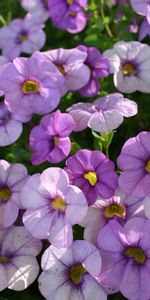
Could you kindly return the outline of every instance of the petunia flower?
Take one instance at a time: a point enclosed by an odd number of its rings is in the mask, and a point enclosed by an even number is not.
[[[85,149],[80,150],[73,156],[68,158],[66,162],[67,167],[65,169],[68,174],[70,179],[70,183],[76,185],[82,190],[86,197],[89,205],[92,205],[97,199],[101,197],[105,199],[112,197],[117,186],[118,177],[114,170],[114,163],[110,160],[101,152],[97,150],[92,151]]]
[[[44,298],[48,300],[52,299],[57,300],[61,298],[61,300],[87,300],[91,299],[96,300],[106,300],[107,296],[100,284],[99,285],[95,279],[101,270],[101,256],[99,250],[95,246],[91,244],[86,241],[82,241],[76,240],[69,249],[64,248],[60,249],[50,246],[44,253],[42,257],[42,263],[41,263],[43,271],[39,278],[39,287],[40,291]]]
[[[121,189],[116,189],[115,194],[112,198],[108,199],[98,199],[93,205],[88,208],[88,212],[85,218],[81,221],[80,226],[81,224],[84,228],[84,238],[90,242],[96,245],[97,241],[97,236],[100,230],[110,221],[114,219],[118,221],[121,225],[123,225],[129,220],[134,217],[143,217],[145,216],[144,211],[144,199],[139,198],[137,197],[129,196],[122,191]]]
[[[61,161],[66,157],[67,157],[71,150],[71,142],[69,136],[74,128],[75,128],[75,124],[73,119],[70,115],[66,113],[61,113],[58,109],[57,111],[49,115],[44,116],[41,120],[39,125],[35,127],[31,130],[30,137],[30,146],[32,153],[32,164],[36,165],[41,163],[47,160],[52,163],[57,163]]]
[[[20,0],[22,7],[32,15],[32,18],[34,18],[35,23],[40,24],[41,24],[47,20],[49,16],[48,4],[48,0]]]
[[[123,121],[123,117],[129,117],[133,116],[137,114],[137,105],[134,101],[124,98],[122,94],[114,93],[98,99],[92,103],[78,103],[71,106],[67,111],[73,118],[75,122],[76,126],[74,131],[82,131],[88,127],[95,131],[100,132],[108,132],[113,130],[120,126]]]
[[[149,182],[150,178],[150,132],[140,132],[136,137],[131,138],[126,141],[118,158],[118,164],[119,168],[123,171],[120,176],[119,179],[119,184],[122,189],[128,194],[139,197],[145,197],[149,195],[150,193],[150,186]]]
[[[150,286],[148,283],[150,272],[149,266],[150,264],[150,241],[149,237],[150,225],[150,221],[145,218],[133,218],[126,223],[123,228],[118,222],[114,220],[109,222],[100,232],[98,236],[98,245],[101,252],[102,258],[102,270],[99,276],[99,281],[107,287],[109,287],[120,290],[123,296],[130,300],[138,300],[149,299],[150,295]]]
[[[73,238],[72,225],[78,224],[80,220],[84,218],[87,212],[87,202],[85,197],[81,190],[75,186],[69,184],[69,179],[67,173],[63,170],[59,168],[48,168],[41,174],[36,174],[32,175],[25,185],[22,190],[21,197],[21,202],[23,207],[28,210],[24,213],[23,219],[24,225],[33,236],[40,239],[48,239],[50,243],[59,248],[64,247],[68,247],[72,244]]]
[[[12,20],[9,24],[1,29],[0,30],[0,47],[2,50],[3,55],[7,57],[10,61],[19,56],[22,52],[24,53],[31,54],[35,51],[39,50],[44,46],[46,38],[46,36],[43,30],[42,29],[42,24],[35,24],[34,20],[31,15],[27,15],[24,19],[16,19]]]
[[[137,12],[135,13],[142,15],[142,16],[146,16],[148,22],[150,25],[150,4],[149,0],[131,0],[131,4],[132,8]]]
[[[0,89],[4,92],[5,96],[4,100],[10,111],[14,113],[19,114],[26,116],[30,116],[34,113],[41,114],[45,114],[51,111],[56,108],[60,100],[60,88],[64,83],[63,77],[52,62],[45,62],[40,52],[36,52],[29,58],[22,58],[22,57],[14,59],[12,63],[4,64],[0,69]]]
[[[85,27],[87,22],[88,17],[89,18],[88,14],[85,13],[84,10],[88,5],[87,0],[58,0],[52,1],[54,0],[49,0],[48,4],[50,16],[53,24],[55,27],[61,30],[66,30],[71,33],[75,34],[82,31]]]
[[[138,36],[139,41],[142,41],[147,35],[150,36],[150,25],[147,20],[146,18],[145,18],[142,23],[139,30],[139,38]]]
[[[85,62],[87,55],[86,53],[76,48],[72,49],[68,49],[58,48],[60,49],[49,50],[51,51],[41,52],[44,57],[46,61],[51,61],[56,66],[58,70],[64,78],[64,86],[62,86],[61,92],[62,96],[66,94],[69,91],[75,91],[80,89],[85,86],[88,82],[90,78],[90,71],[89,67],[85,65]]]
[[[22,208],[20,201],[20,194],[23,187],[28,178],[27,170],[24,165],[20,164],[11,164],[4,160],[0,160],[0,228],[6,228],[12,225],[16,220],[18,216],[19,212],[19,208]]]
[[[22,122],[23,123],[27,122],[30,120],[30,116],[28,117],[24,117],[20,115],[14,114],[9,112],[6,106],[2,101],[0,104],[0,146],[7,146],[14,143],[20,136],[23,130]]]
[[[87,47],[83,45],[79,45],[77,48],[82,51],[86,53],[87,53],[87,57],[84,63],[89,67],[91,74],[90,73],[90,78],[87,84],[79,91],[82,96],[87,97],[91,97],[96,96],[99,91],[100,88],[99,83],[99,79],[105,77],[109,75],[109,60],[101,54],[99,50],[94,47]]]
[[[150,93],[150,79],[149,75],[150,69],[150,46],[141,43],[136,41],[126,42],[122,41],[116,43],[113,48],[114,49],[107,50],[102,54],[109,58],[110,64],[110,72],[114,74],[114,84],[116,88],[120,91],[124,93],[132,93],[138,91],[145,93]]]
[[[1,277],[0,284],[0,291],[5,290],[3,289],[8,288],[12,290],[19,291],[26,289],[30,284],[32,284],[38,275],[39,271],[39,266],[36,257],[41,250],[42,246],[41,241],[38,240],[32,237],[24,227],[22,226],[17,227],[13,226],[6,230],[0,230],[0,279]]]

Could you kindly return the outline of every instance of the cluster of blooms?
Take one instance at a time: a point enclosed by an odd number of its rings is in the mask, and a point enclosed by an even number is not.
[[[55,26],[73,33],[83,30],[88,17],[84,10],[88,5],[86,0],[47,1],[35,0],[21,0],[23,7],[29,12],[25,18],[13,20],[9,25],[0,30],[0,46],[3,54],[0,61],[0,94],[5,97],[0,103],[0,146],[4,147],[14,143],[21,135],[24,123],[29,122],[34,114],[42,115],[40,123],[31,129],[29,136],[29,146],[32,155],[31,159],[32,165],[38,165],[46,161],[55,164],[65,160],[65,168],[53,166],[46,169],[41,173],[36,173],[30,176],[25,166],[18,163],[11,164],[5,160],[0,161],[0,292],[7,287],[17,291],[25,289],[38,277],[40,293],[48,300],[90,300],[106,300],[108,294],[120,292],[130,300],[150,300],[150,287],[147,283],[150,276],[150,161],[150,132],[144,131],[126,141],[117,160],[118,173],[114,163],[100,150],[81,149],[72,154],[71,134],[88,128],[99,133],[99,137],[107,136],[121,125],[125,117],[129,118],[136,115],[138,111],[136,102],[125,97],[120,93],[113,93],[99,98],[91,103],[79,102],[67,108],[66,112],[61,112],[57,107],[68,92],[78,91],[82,97],[92,97],[98,95],[100,88],[99,79],[114,73],[114,86],[122,93],[132,93],[136,91],[150,93],[150,46],[133,41],[129,42],[119,42],[102,54],[97,48],[83,45],[68,50],[61,48],[39,53],[45,42],[45,34],[42,29],[44,21],[50,16]],[[150,23],[150,3],[133,0],[131,4],[138,13],[145,16]],[[39,265],[36,258],[42,249],[42,240],[47,240],[48,247],[42,255],[41,264],[42,271],[39,276]],[[84,240],[74,240],[74,224],[83,227]],[[126,5],[126,1],[111,1],[112,4]],[[30,57],[18,57],[22,51],[31,55]]]

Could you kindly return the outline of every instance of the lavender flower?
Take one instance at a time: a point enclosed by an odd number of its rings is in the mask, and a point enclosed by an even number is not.
[[[0,31],[0,47],[2,50],[3,55],[7,57],[9,59],[7,60],[12,60],[20,55],[22,52],[30,54],[37,50],[41,49],[44,46],[46,38],[44,31],[43,32],[41,23],[40,25],[35,24],[33,19],[31,15],[27,15],[24,19],[15,19],[8,24],[10,25],[3,27]]]
[[[23,128],[22,123],[27,122],[30,120],[30,117],[24,117],[20,115],[14,114],[9,112],[6,106],[2,101],[0,104],[0,146],[7,146],[14,143],[20,136],[22,132]]]
[[[100,232],[98,238],[98,242],[99,248],[101,252],[102,258],[102,270],[99,276],[99,281],[107,287],[109,287],[120,290],[120,291],[127,299],[132,300],[138,300],[149,299],[150,293],[150,285],[147,284],[150,274],[149,266],[150,264],[150,241],[149,237],[150,225],[150,221],[144,218],[133,218],[127,222],[124,228],[115,220],[109,222]]]
[[[102,56],[99,50],[98,50],[94,47],[87,47],[83,45],[79,45],[81,46],[76,47],[80,50],[86,53],[87,53],[87,57],[85,61],[85,63],[89,68],[91,72],[90,78],[87,84],[81,89],[80,88],[80,93],[82,96],[89,97],[96,96],[100,88],[99,85],[99,81],[98,79],[105,77],[109,75],[109,60],[105,57]]]
[[[85,8],[87,8],[87,0],[55,0],[55,3],[53,0],[49,0],[48,6],[49,8],[49,12],[53,23],[55,27],[62,30],[66,30],[69,32],[73,34],[80,32],[85,28],[87,22],[88,16],[84,11]]]
[[[52,246],[49,247],[44,253],[42,257],[42,267],[43,271],[39,278],[39,288],[41,293],[47,300],[51,299],[74,300],[87,300],[92,298],[95,300],[106,300],[107,296],[100,285],[99,285],[95,279],[98,275],[101,269],[101,258],[99,250],[91,244],[85,241],[77,241],[79,240],[73,242],[72,246],[68,249],[62,248],[63,249],[58,249]]]
[[[28,178],[28,176],[26,168],[21,164],[11,164],[4,160],[0,160],[0,228],[6,228],[12,225],[16,220],[18,216],[19,210],[19,208],[22,208],[20,201],[20,194],[23,187]]]
[[[150,132],[140,132],[136,137],[131,138],[126,141],[118,158],[118,165],[123,171],[119,179],[119,184],[122,189],[128,194],[139,197],[144,197],[149,195],[150,193],[150,186],[149,182],[150,178]]]
[[[41,242],[31,236],[23,226],[18,227],[12,227],[6,230],[0,230],[0,279],[1,277],[0,284],[0,291],[4,290],[7,287],[12,290],[19,291],[26,289],[30,284],[32,284],[38,275],[39,271],[39,266],[37,261],[35,257],[38,255],[41,250],[42,246]]]
[[[60,73],[55,66],[55,65],[50,62],[45,62],[42,55],[38,52],[36,52],[29,58],[18,58],[14,59],[12,63],[4,64],[0,69],[0,90],[4,91],[5,97],[5,102],[11,112],[22,115],[27,116],[31,116],[33,113],[44,114],[49,112],[56,108],[60,100],[60,88],[64,83],[63,78]]]
[[[87,199],[89,205],[91,205],[100,197],[104,198],[104,199],[112,197],[114,193],[115,188],[117,187],[117,183],[118,177],[114,170],[114,163],[107,158],[102,152],[96,150],[92,151],[84,149],[78,151],[75,155],[67,159],[66,163],[67,167],[66,170],[68,174],[70,179],[70,183],[75,185],[79,187],[84,193]]]
[[[90,78],[90,71],[89,67],[84,64],[87,56],[88,55],[84,52],[75,48],[73,49],[68,49],[58,48],[60,49],[49,50],[51,51],[41,52],[44,57],[46,61],[51,61],[57,68],[59,72],[60,72],[64,79],[64,86],[62,86],[61,92],[62,96],[66,94],[69,91],[75,91],[80,89],[85,86],[88,82]]]
[[[148,22],[150,25],[150,4],[149,0],[131,0],[131,5],[132,7],[136,12],[137,13],[143,16],[146,16]]]
[[[58,110],[50,115],[44,116],[41,120],[39,125],[33,128],[30,134],[30,147],[32,151],[32,163],[35,165],[39,164],[47,160],[53,163],[57,163],[61,161],[66,157],[67,157],[71,149],[71,142],[69,136],[74,128],[75,124],[72,117],[66,113],[62,113]]]
[[[150,69],[150,46],[134,41],[129,42],[125,42],[121,41],[114,45],[113,49],[104,51],[104,55],[109,58],[110,62],[110,72],[114,74],[114,84],[118,90],[124,93],[132,93],[136,91],[140,91],[144,93],[150,93],[150,79],[149,75]]]
[[[87,202],[81,190],[75,186],[69,185],[69,179],[67,173],[63,170],[59,168],[48,168],[41,174],[34,174],[27,182],[22,190],[21,197],[21,202],[23,207],[27,209],[23,217],[23,221],[25,226],[34,237],[41,239],[48,239],[50,243],[59,248],[64,247],[69,247],[72,243],[73,240],[72,225],[79,223],[85,216],[87,212]]]
[[[75,131],[80,131],[85,129],[88,127],[95,131],[100,132],[108,132],[113,130],[120,126],[123,121],[123,117],[129,117],[134,116],[137,112],[137,106],[136,102],[130,100],[123,97],[123,95],[118,93],[114,93],[98,99],[92,103],[78,103],[73,105],[69,108],[67,110],[74,120],[76,125]]]
[[[112,198],[108,199],[98,199],[93,205],[88,208],[88,212],[85,218],[81,221],[80,225],[81,225],[85,228],[84,231],[84,238],[90,242],[94,244],[98,243],[97,242],[97,236],[100,230],[110,221],[114,219],[118,221],[120,224],[124,225],[130,218],[137,217],[143,217],[145,216],[144,211],[144,200],[140,198],[129,196],[122,191],[121,189],[116,189],[115,194]]]

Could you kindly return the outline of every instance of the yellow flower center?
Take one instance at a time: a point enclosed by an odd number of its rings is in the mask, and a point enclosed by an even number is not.
[[[150,172],[150,160],[148,160],[147,164],[146,162],[145,170],[146,172]]]
[[[69,12],[69,15],[72,16],[76,16],[77,14],[78,13],[71,11],[73,12]]]
[[[66,204],[62,198],[60,197],[56,197],[52,202],[51,207],[54,209],[60,210],[60,211],[64,212],[66,208]]]
[[[27,38],[27,34],[20,34],[19,39],[20,44],[21,43],[25,41]]]
[[[86,274],[86,271],[84,267],[83,268],[82,264],[77,264],[79,265],[72,266],[70,270],[70,277],[71,281],[75,284],[80,284],[81,281],[84,274],[85,272]]]
[[[72,5],[74,1],[75,0],[66,0],[66,1],[68,5]]]
[[[122,71],[124,75],[135,75],[136,73],[136,68],[131,64],[127,63],[123,66]]]
[[[131,258],[137,263],[142,265],[142,263],[143,265],[146,259],[146,257],[143,251],[144,250],[139,249],[141,248],[135,247],[128,247],[125,251],[125,255],[130,258]]]
[[[95,185],[97,182],[97,174],[94,172],[88,172],[84,174],[84,178],[88,180],[91,186],[95,186]]]
[[[1,263],[5,264],[9,262],[9,258],[5,256],[1,256],[3,257],[0,257],[0,263]]]
[[[64,76],[66,74],[64,66],[60,64],[57,64],[56,66],[60,73],[62,73]]]
[[[59,142],[59,139],[56,135],[54,138],[54,145],[57,146]]]
[[[104,211],[105,217],[110,219],[116,216],[117,217],[125,217],[126,211],[124,206],[120,204],[116,203],[114,203],[106,207]]]
[[[39,86],[37,82],[36,81],[28,80],[24,82],[22,86],[22,90],[25,94],[38,93],[39,91]]]
[[[8,202],[11,196],[11,190],[7,187],[3,187],[5,188],[0,188],[0,200],[5,201],[3,202]]]

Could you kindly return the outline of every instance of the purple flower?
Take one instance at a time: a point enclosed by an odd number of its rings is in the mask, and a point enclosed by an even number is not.
[[[131,0],[131,5],[132,7],[136,12],[137,13],[143,16],[146,16],[148,22],[150,25],[150,1],[148,0]]]
[[[61,248],[63,249],[58,249],[52,246],[49,247],[44,253],[42,257],[42,263],[41,263],[43,271],[39,278],[39,288],[41,293],[45,299],[53,299],[57,300],[61,298],[61,300],[88,300],[93,298],[95,300],[106,300],[107,296],[100,285],[99,285],[95,279],[98,275],[101,269],[101,258],[99,250],[94,246],[86,241],[82,241],[76,240],[69,249]]]
[[[142,41],[147,35],[150,36],[150,25],[147,20],[146,18],[145,18],[142,23],[139,30],[139,41]]]
[[[130,196],[129,196],[119,189],[117,189],[114,196],[112,198],[108,199],[98,199],[93,205],[88,208],[88,212],[85,218],[81,221],[80,226],[81,224],[84,228],[85,226],[84,233],[84,238],[95,245],[97,242],[97,236],[99,232],[107,223],[113,219],[117,220],[120,224],[124,225],[129,219],[136,216],[140,217],[144,217],[144,203],[143,199],[140,199],[136,197]]]
[[[10,22],[8,26],[3,27],[0,31],[0,47],[2,50],[3,55],[7,57],[10,60],[12,60],[20,55],[21,51],[22,52],[30,54],[37,50],[41,49],[44,46],[46,38],[44,31],[42,29],[42,24],[38,25],[34,23],[32,16],[28,15],[23,19],[16,19]]]
[[[133,33],[137,33],[138,31],[138,25],[135,19],[134,19],[129,23],[128,28],[128,32]]]
[[[22,208],[20,201],[20,193],[25,183],[28,178],[28,176],[26,168],[21,164],[11,164],[4,160],[0,160],[0,228],[6,228],[12,225],[16,220],[18,216],[19,210],[19,208]]]
[[[47,160],[53,163],[57,163],[61,161],[66,157],[67,157],[70,152],[71,148],[71,142],[69,136],[74,128],[75,128],[75,124],[72,117],[66,113],[61,113],[58,109],[57,111],[49,115],[44,116],[41,120],[39,125],[33,128],[30,134],[30,147],[32,151],[32,163],[35,165],[39,164]]]
[[[78,188],[69,184],[69,179],[67,173],[63,170],[59,168],[48,168],[41,174],[34,174],[27,182],[22,190],[21,197],[21,202],[23,206],[27,209],[23,217],[23,221],[25,226],[34,237],[41,239],[48,239],[50,243],[59,248],[64,247],[69,247],[73,240],[72,225],[79,223],[85,216],[87,212],[87,202],[82,191]]]
[[[96,150],[92,151],[84,149],[78,151],[75,155],[69,158],[66,162],[67,168],[65,169],[68,173],[70,180],[71,184],[78,186],[84,193],[87,199],[89,205],[91,205],[100,197],[104,198],[104,199],[112,197],[114,195],[114,191],[117,186],[118,177],[114,170],[114,163],[107,158],[102,152]]]
[[[41,250],[42,246],[41,241],[38,240],[32,237],[23,226],[17,227],[14,226],[6,230],[0,230],[0,279],[1,277],[0,284],[0,291],[4,290],[7,287],[12,290],[18,291],[26,289],[35,280],[38,275],[39,271],[39,266],[35,256],[37,256]]]
[[[118,158],[118,165],[123,171],[121,175],[120,174],[119,183],[120,187],[128,194],[139,197],[144,197],[149,195],[150,193],[150,183],[149,185],[150,177],[150,132],[144,132],[139,133],[136,137],[134,137],[129,139],[125,143],[123,147],[120,155]]]
[[[148,282],[150,275],[150,241],[149,237],[150,227],[150,221],[144,218],[133,218],[127,222],[124,228],[115,220],[109,222],[100,232],[98,238],[98,244],[101,252],[102,258],[102,270],[99,276],[99,281],[107,287],[109,287],[120,290],[120,291],[127,299],[132,300],[138,300],[149,299],[150,295],[150,286]]]
[[[113,48],[104,52],[104,55],[109,58],[110,62],[110,72],[114,74],[114,84],[118,90],[124,93],[131,93],[136,91],[140,91],[144,93],[150,93],[150,78],[149,74],[150,70],[150,46],[135,41],[127,42],[122,41],[115,44]]]
[[[1,67],[2,66],[7,63],[8,63],[8,59],[5,57],[1,55],[0,56],[0,69]],[[0,90],[0,96],[3,96],[4,95],[3,91]]]
[[[0,90],[4,91],[5,95],[5,102],[11,112],[25,116],[29,116],[34,113],[41,114],[45,114],[51,111],[56,108],[60,100],[60,86],[64,84],[63,77],[54,65],[50,61],[46,63],[42,56],[39,52],[35,52],[30,58],[18,58],[14,59],[12,63],[4,64],[0,69]]]
[[[73,49],[66,49],[61,48],[57,49],[48,51],[42,53],[46,61],[51,61],[56,66],[58,70],[64,78],[64,86],[62,86],[61,92],[62,96],[66,94],[69,91],[75,91],[80,89],[86,85],[89,80],[90,76],[90,69],[84,63],[86,59],[87,55],[86,53],[75,48]]]
[[[30,117],[24,117],[20,115],[14,114],[9,112],[6,106],[2,101],[0,104],[0,146],[6,146],[14,143],[20,136],[22,132],[23,128],[22,123],[27,122],[30,120]]]
[[[85,97],[89,97],[96,96],[100,88],[99,85],[99,78],[105,77],[109,75],[109,60],[105,57],[102,56],[99,50],[98,50],[94,47],[87,47],[83,45],[79,45],[81,46],[76,47],[80,50],[86,53],[87,53],[87,57],[85,61],[85,63],[89,68],[91,72],[91,75],[89,80],[87,84],[81,89],[80,90],[80,94]]]
[[[22,7],[27,11],[32,14],[32,19],[33,17],[35,22],[40,24],[48,19],[49,15],[48,6],[48,0],[20,0],[21,2]]]
[[[137,106],[136,102],[127,99],[123,97],[123,95],[118,93],[114,93],[98,99],[92,103],[78,103],[73,105],[69,108],[67,110],[74,120],[76,124],[75,131],[80,131],[85,129],[89,127],[93,130],[99,132],[108,132],[113,130],[120,126],[123,121],[123,117],[129,117],[134,116],[137,112]]]
[[[69,32],[73,34],[75,34],[82,31],[85,27],[87,22],[88,16],[84,11],[85,8],[87,8],[87,0],[58,0],[52,1],[54,0],[49,0],[48,6],[51,19],[55,27],[62,30],[66,30]]]

